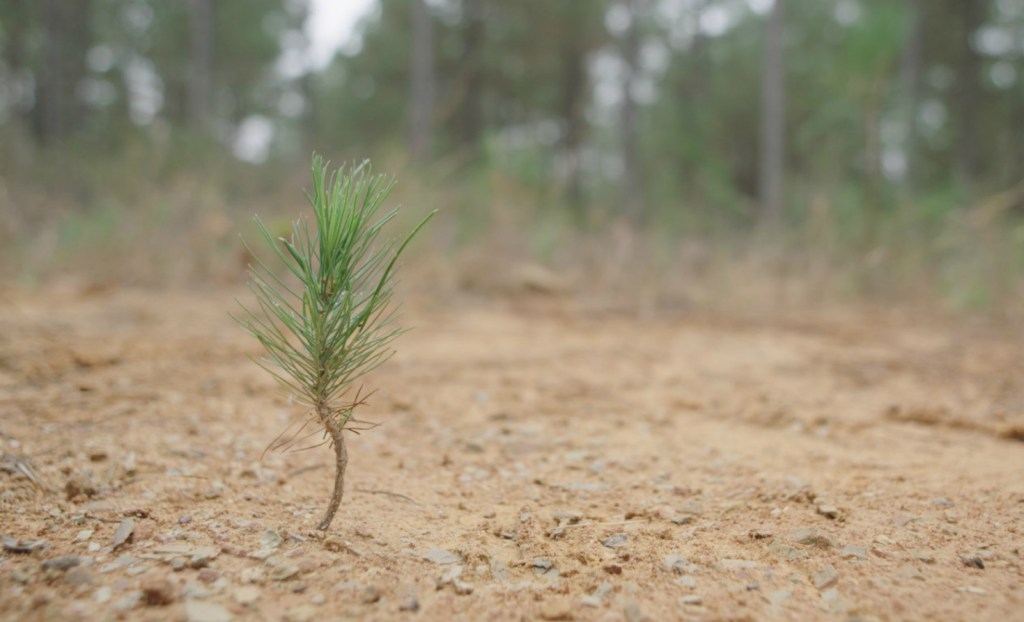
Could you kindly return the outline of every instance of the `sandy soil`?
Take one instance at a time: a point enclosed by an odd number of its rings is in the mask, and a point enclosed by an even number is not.
[[[234,292],[177,294],[107,291],[84,295],[52,293],[10,296],[0,304],[0,470],[0,619],[511,620],[1024,620],[1024,340],[994,328],[863,313],[756,322],[690,316],[648,319],[580,311],[570,303],[474,303],[461,310],[409,307],[404,318],[418,328],[398,341],[399,354],[367,382],[380,389],[360,416],[382,425],[349,440],[351,457],[345,503],[327,536],[314,531],[330,492],[332,455],[327,448],[260,455],[298,414],[268,377],[245,357],[259,350],[228,318]]]

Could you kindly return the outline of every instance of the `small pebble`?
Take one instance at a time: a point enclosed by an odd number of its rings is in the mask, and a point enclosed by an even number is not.
[[[361,592],[359,598],[361,604],[368,605],[378,602],[381,598],[381,594],[379,588],[372,584],[366,586]]]
[[[194,550],[188,562],[189,568],[199,569],[204,568],[210,564],[220,553],[220,547],[201,547]]]
[[[677,578],[674,582],[675,584],[685,588],[694,589],[698,586],[695,578],[691,576],[687,575],[682,577]]]
[[[820,504],[817,508],[817,513],[829,519],[836,519],[839,515],[839,511],[837,507],[833,505],[829,504]]]
[[[120,524],[113,539],[112,546],[114,550],[131,541],[135,530],[135,524],[133,519],[130,517],[123,520]]]
[[[813,581],[815,586],[818,590],[823,590],[835,585],[838,579],[838,572],[835,567],[830,564],[825,566],[820,570],[814,573]]]
[[[610,548],[617,548],[622,546],[628,541],[628,537],[624,534],[616,534],[605,539],[601,542],[603,546]]]
[[[439,565],[449,565],[462,563],[462,557],[449,551],[441,549],[432,549],[423,555],[423,559],[433,562]]]
[[[284,622],[310,622],[318,616],[319,612],[314,605],[304,604],[286,610],[283,617]]]
[[[112,607],[117,611],[122,612],[126,612],[136,608],[142,600],[142,591],[130,591],[115,601]]]
[[[535,558],[531,564],[533,568],[538,569],[544,571],[550,570],[554,566],[553,562],[549,559],[545,558]]]
[[[977,556],[961,556],[960,560],[964,566],[980,569],[985,569],[985,564],[981,557]]]
[[[186,600],[184,606],[185,618],[187,622],[230,622],[233,617],[231,613],[221,605],[214,603],[197,600]]]
[[[267,530],[261,535],[260,542],[261,549],[267,550],[268,549],[275,549],[281,545],[283,541],[282,536],[275,531],[271,530]]]
[[[602,599],[594,595],[584,595],[579,598],[578,602],[580,606],[584,607],[597,608],[601,607],[602,603]]]
[[[664,565],[669,569],[676,573],[684,573],[690,563],[685,558],[677,554],[673,554],[665,557],[664,560]]]
[[[261,589],[252,585],[249,585],[238,588],[233,592],[232,597],[235,602],[243,606],[250,606],[256,602],[261,596]]]
[[[911,554],[912,558],[919,561],[929,564],[934,564],[936,560],[933,554],[927,551],[919,550],[914,550]]]
[[[79,556],[71,555],[67,555],[48,559],[42,562],[42,568],[45,570],[49,570],[66,571],[81,564],[81,559]]]
[[[79,566],[68,571],[64,576],[63,582],[68,585],[76,586],[91,585],[94,581],[93,573],[86,568]]]
[[[795,530],[791,535],[791,539],[799,544],[816,546],[820,548],[832,548],[834,545],[833,541],[827,535],[819,533],[817,529],[810,527]]]
[[[288,564],[283,564],[276,567],[271,574],[271,578],[276,581],[287,581],[297,576],[300,572],[299,566]]]
[[[567,599],[560,598],[545,602],[540,611],[540,616],[542,620],[557,621],[573,620],[573,603]]]
[[[408,594],[401,602],[399,606],[399,610],[413,612],[419,611],[420,605],[418,598],[415,594]]]

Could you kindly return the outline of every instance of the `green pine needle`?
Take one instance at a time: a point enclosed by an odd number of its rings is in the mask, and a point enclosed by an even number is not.
[[[292,285],[258,257],[250,270],[250,287],[256,298],[256,307],[242,306],[243,314],[235,319],[263,345],[267,357],[256,361],[291,392],[297,400],[313,409],[338,452],[339,474],[335,492],[338,503],[346,456],[341,432],[349,425],[360,398],[343,401],[354,382],[389,359],[393,352],[389,344],[405,330],[396,326],[392,301],[396,262],[411,240],[435,213],[431,213],[402,240],[380,239],[383,227],[396,216],[396,209],[380,215],[381,208],[395,184],[394,180],[370,173],[368,162],[348,170],[344,166],[328,175],[328,166],[320,156],[313,156],[313,194],[306,193],[316,218],[314,231],[305,219],[294,222],[291,239],[275,238],[257,215],[255,221],[261,236],[298,285]],[[337,505],[334,501],[320,528],[327,529]]]

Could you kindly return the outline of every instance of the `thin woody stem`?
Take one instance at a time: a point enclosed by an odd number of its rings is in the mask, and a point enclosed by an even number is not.
[[[330,435],[336,454],[336,475],[334,488],[331,499],[324,517],[317,527],[325,532],[330,526],[343,498],[345,472],[348,460],[348,456],[343,433],[343,429],[334,418],[329,408],[323,404],[318,404],[317,409],[318,416]]]

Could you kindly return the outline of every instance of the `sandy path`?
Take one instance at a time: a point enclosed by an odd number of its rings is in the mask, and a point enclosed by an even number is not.
[[[863,619],[1024,620],[1024,442],[1024,345],[994,331],[861,316],[758,324],[691,318],[646,320],[571,313],[569,305],[471,305],[468,310],[412,309],[405,316],[417,329],[399,340],[399,355],[367,381],[380,389],[361,416],[383,425],[352,439],[347,498],[326,540],[312,530],[329,496],[331,455],[325,448],[259,456],[296,413],[262,371],[245,359],[255,346],[227,317],[232,295],[107,292],[100,296],[33,295],[0,306],[0,440],[8,471],[30,463],[47,492],[22,475],[0,472],[0,534],[48,543],[44,551],[0,554],[0,617],[7,619],[218,619],[497,619],[660,620]],[[126,515],[133,520],[133,539],[110,550]],[[79,565],[63,571],[44,561],[71,555]]]

